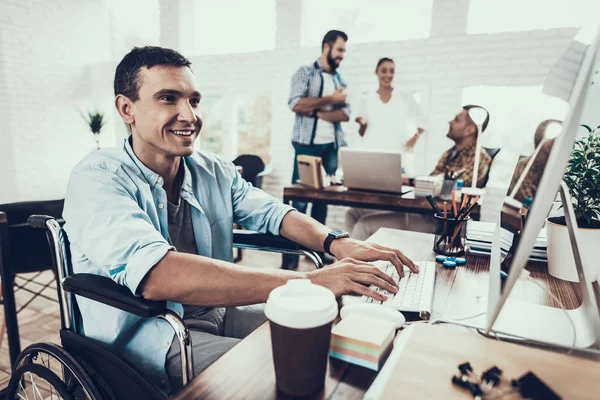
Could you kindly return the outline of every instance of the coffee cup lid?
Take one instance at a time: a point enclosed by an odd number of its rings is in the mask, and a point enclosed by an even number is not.
[[[265,314],[269,320],[283,326],[299,329],[306,329],[324,325],[334,320],[338,313],[338,306],[334,295],[332,291],[322,286],[313,284],[309,279],[291,279],[286,284],[275,289],[270,293],[265,310]]]

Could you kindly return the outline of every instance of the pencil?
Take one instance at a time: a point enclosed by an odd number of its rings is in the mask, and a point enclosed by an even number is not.
[[[460,210],[459,212],[462,212],[467,202],[469,195],[467,194],[463,194],[462,196],[462,200]]]
[[[442,234],[446,235],[445,244],[448,245],[448,235],[446,231],[447,229],[447,201],[444,201],[443,205],[444,219],[444,233]]]

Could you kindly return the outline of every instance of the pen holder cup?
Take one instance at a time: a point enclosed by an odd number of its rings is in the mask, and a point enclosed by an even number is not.
[[[433,250],[435,253],[447,256],[461,256],[465,254],[466,235],[467,221],[471,218],[469,217],[464,219],[446,218],[437,214],[434,215],[435,223],[435,234]]]
[[[443,200],[451,200],[451,194],[454,189],[456,182],[456,180],[449,179],[445,179],[442,184],[441,192],[440,193],[439,198]]]

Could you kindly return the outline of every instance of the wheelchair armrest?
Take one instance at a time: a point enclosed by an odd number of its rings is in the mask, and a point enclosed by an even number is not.
[[[316,252],[307,248],[284,237],[268,234],[264,234],[253,231],[241,230],[233,229],[233,247],[245,249],[249,249],[263,251],[302,255],[308,256],[318,269],[323,267],[322,260]]]
[[[57,223],[61,226],[64,225],[65,221],[63,219],[50,216],[46,215],[32,215],[28,217],[27,222],[30,227],[34,228],[45,229],[47,228],[46,223],[49,220],[56,219]]]
[[[133,295],[127,287],[118,284],[108,277],[92,274],[82,273],[78,273],[65,278],[62,283],[63,288],[68,292],[96,301],[142,317],[153,317],[164,314],[167,308],[165,301],[152,301]]]
[[[259,248],[271,249],[290,250],[292,251],[305,249],[304,247],[282,236],[278,236],[269,234],[264,234],[253,231],[233,229],[233,246],[241,248],[252,248],[261,249]]]

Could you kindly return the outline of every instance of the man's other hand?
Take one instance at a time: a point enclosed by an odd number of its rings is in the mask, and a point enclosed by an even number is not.
[[[365,262],[382,260],[391,262],[395,267],[400,277],[404,276],[404,266],[407,266],[413,273],[419,273],[418,267],[407,257],[399,250],[357,240],[349,238],[335,240],[332,243],[330,249],[337,259],[350,258]]]
[[[398,287],[391,277],[383,272],[378,268],[372,265],[350,258],[346,258],[322,269],[309,272],[308,277],[313,283],[323,286],[329,289],[338,297],[345,294],[356,294],[368,296],[380,301],[386,301],[388,297],[369,288],[371,284],[386,290],[390,293],[394,294],[398,292]]]

